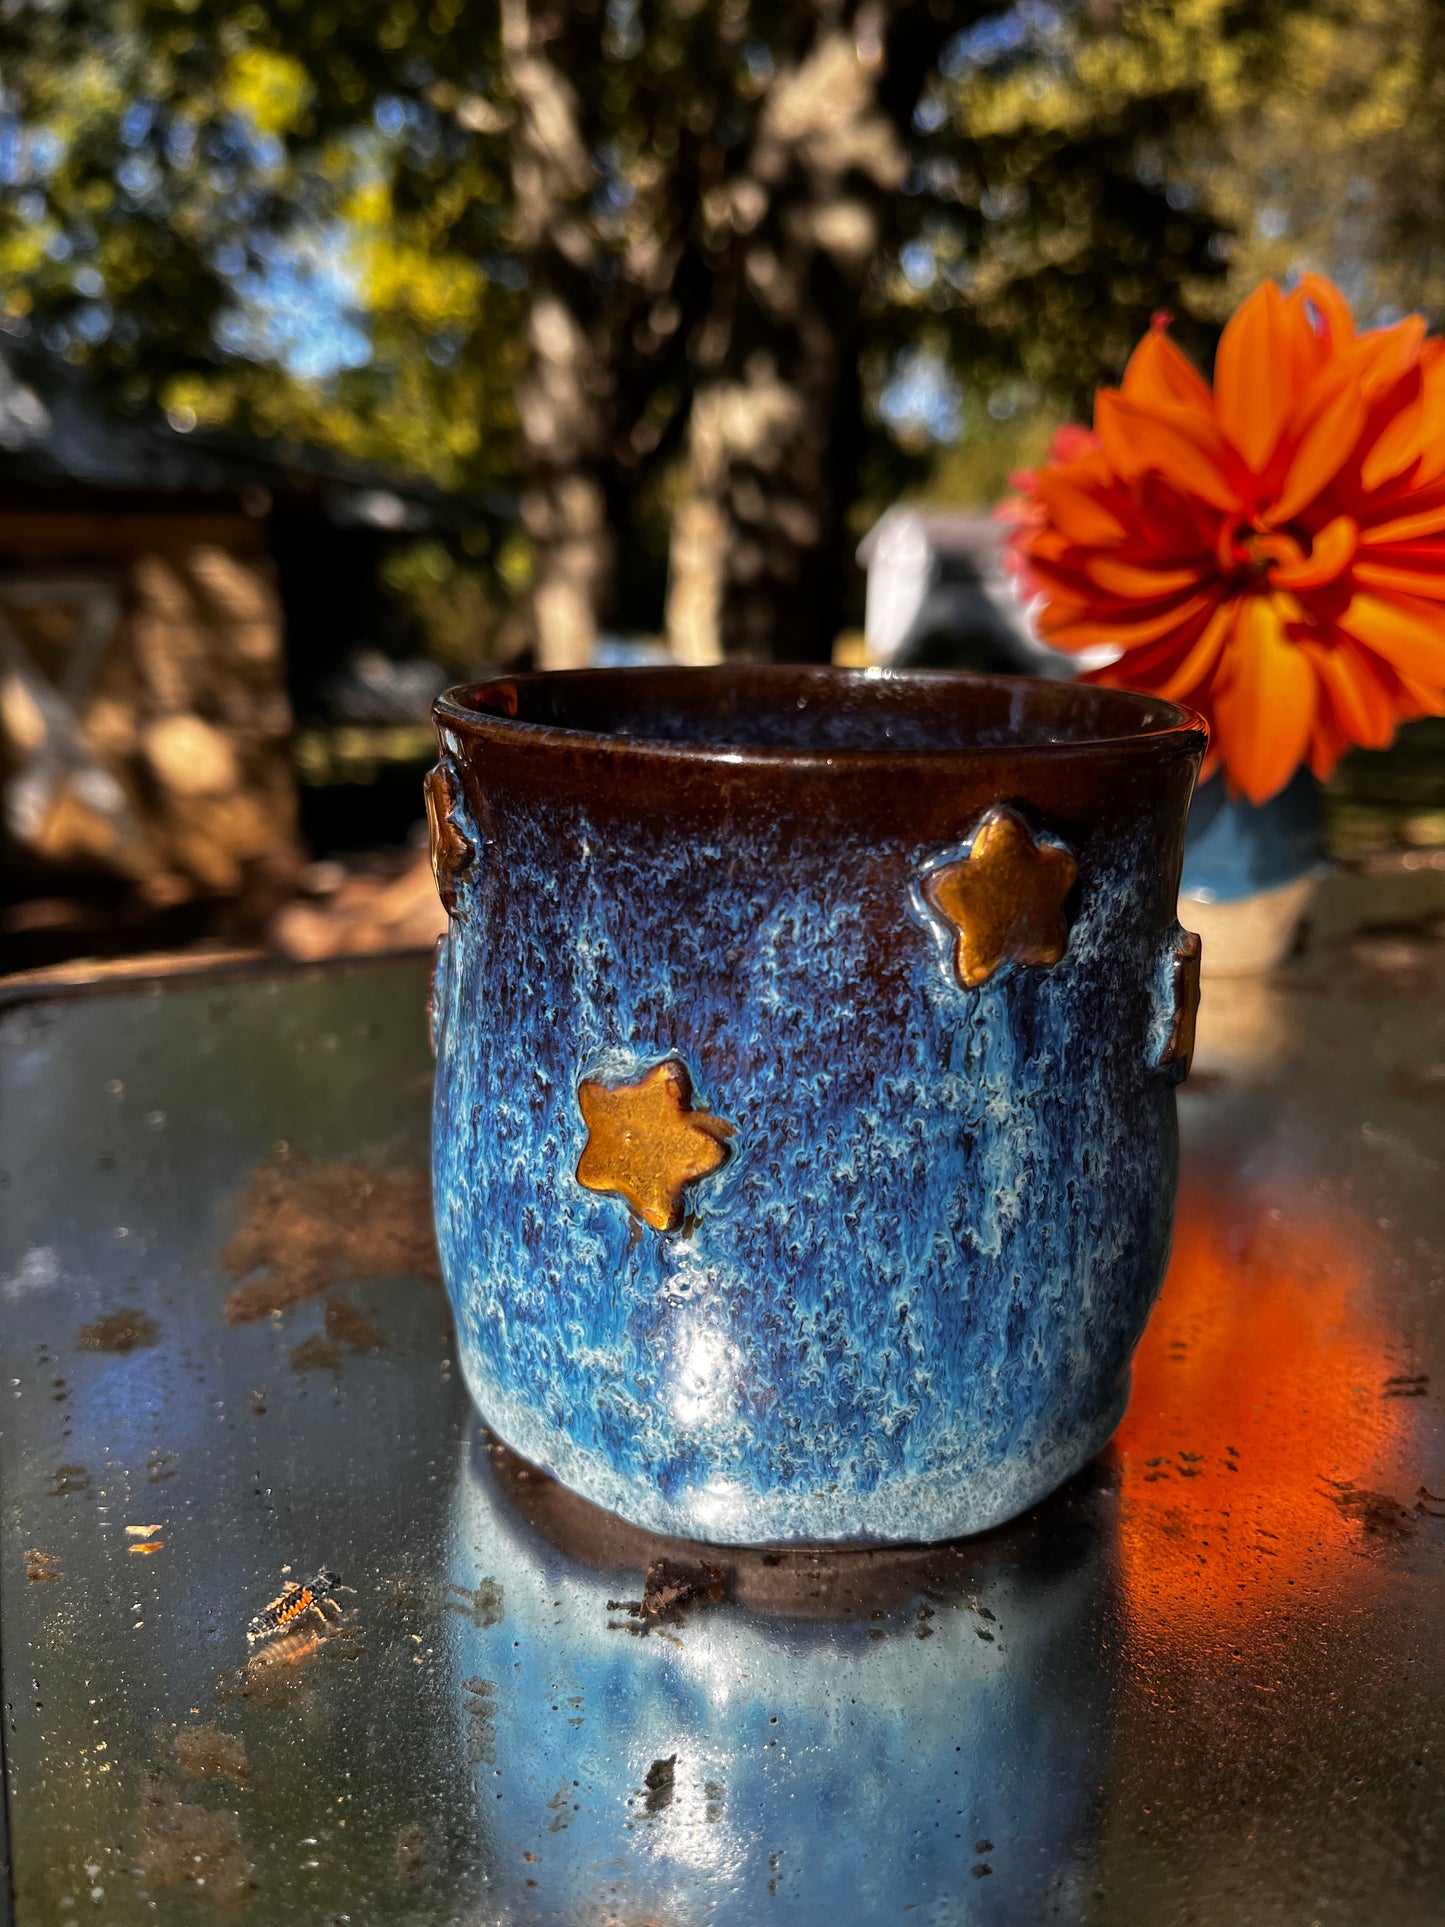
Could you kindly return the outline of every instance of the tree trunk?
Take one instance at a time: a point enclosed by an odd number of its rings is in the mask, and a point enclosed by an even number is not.
[[[690,344],[701,378],[693,396],[689,438],[689,483],[673,526],[668,632],[675,652],[827,660],[846,613],[850,586],[848,516],[862,453],[864,426],[860,367],[863,285],[882,231],[884,202],[899,189],[906,166],[905,138],[919,91],[952,27],[925,5],[865,2],[845,14],[822,6],[812,40],[774,77],[741,169],[703,201],[706,245],[718,261],[712,307]]]
[[[704,376],[693,397],[689,437],[690,486],[674,526],[669,636],[677,653],[826,659],[841,621],[846,584],[840,568],[849,486],[856,470],[862,419],[858,394],[859,292],[879,228],[870,196],[896,187],[904,169],[903,148],[873,102],[873,73],[854,33],[837,28],[818,33],[805,57],[775,79],[743,169],[705,205],[710,245],[722,258],[711,312],[694,337],[693,352]],[[704,589],[711,586],[712,613],[704,611]],[[686,610],[690,632],[677,619]]]
[[[612,569],[602,471],[609,447],[610,388],[606,350],[588,327],[596,306],[592,288],[596,251],[585,203],[594,183],[594,169],[582,136],[576,92],[547,54],[549,44],[577,27],[564,10],[549,15],[529,0],[503,0],[503,48],[516,111],[511,140],[517,247],[527,265],[530,297],[527,331],[528,366],[517,390],[523,465],[522,515],[535,552],[532,598],[538,664],[549,669],[584,666],[590,658]]]

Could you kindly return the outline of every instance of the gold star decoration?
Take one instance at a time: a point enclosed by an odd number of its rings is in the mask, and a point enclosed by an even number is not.
[[[969,856],[936,869],[924,882],[924,896],[956,932],[955,971],[964,988],[976,988],[989,980],[1005,961],[1048,968],[1063,958],[1069,938],[1062,905],[1077,876],[1077,863],[1070,853],[1056,845],[1036,842],[1020,816],[1003,805],[990,811],[975,834]]]
[[[449,916],[455,913],[458,882],[469,867],[475,854],[472,843],[455,821],[453,815],[461,800],[454,772],[446,762],[441,762],[429,771],[424,781],[424,797],[428,824],[431,862],[438,894]]]
[[[683,1193],[687,1185],[718,1170],[728,1156],[726,1145],[735,1127],[719,1118],[693,1109],[689,1073],[678,1059],[668,1059],[630,1084],[608,1085],[597,1079],[584,1079],[579,1086],[579,1103],[589,1135],[575,1174],[580,1184],[593,1191],[620,1194],[640,1218],[657,1231],[675,1231],[683,1222]]]
[[[1181,931],[1173,962],[1174,1018],[1161,1062],[1172,1084],[1182,1082],[1189,1074],[1195,1046],[1200,990],[1201,939],[1195,932]]]

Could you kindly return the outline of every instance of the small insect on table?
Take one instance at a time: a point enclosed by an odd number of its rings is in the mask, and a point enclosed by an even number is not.
[[[605,1519],[485,1440],[460,1385],[429,1230],[424,959],[207,974],[80,989],[14,987],[0,1017],[0,1649],[12,1908],[16,1924],[246,1921],[248,1927],[543,1923],[1092,1922],[1144,1927],[1438,1922],[1445,1883],[1445,1545],[1441,1260],[1445,1223],[1445,945],[1402,932],[1333,935],[1278,980],[1207,992],[1196,1075],[1179,1100],[1185,1157],[1174,1268],[1140,1354],[1128,1420],[1103,1458],[1029,1519],[977,1541],[935,1550],[741,1553],[661,1542]]]

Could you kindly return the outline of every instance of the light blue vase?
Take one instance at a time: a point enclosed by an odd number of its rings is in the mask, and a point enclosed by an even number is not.
[[[1325,866],[1319,784],[1307,769],[1300,769],[1284,789],[1262,806],[1228,796],[1223,779],[1217,775],[1198,787],[1191,806],[1186,834],[1181,889],[1182,896],[1206,904],[1227,904],[1274,890],[1297,879],[1318,874]]]

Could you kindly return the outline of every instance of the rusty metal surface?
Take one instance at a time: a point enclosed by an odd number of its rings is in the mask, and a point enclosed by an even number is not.
[[[1029,1519],[978,1541],[924,1553],[705,1555],[616,1526],[482,1442],[468,1413],[426,1244],[425,964],[417,960],[24,1001],[0,1012],[0,1645],[16,1923],[247,1921],[248,1927],[521,1923],[971,1922],[1435,1927],[1445,1885],[1445,1457],[1440,1412],[1445,1285],[1445,950],[1428,921],[1360,934],[1357,918],[1275,984],[1207,984],[1194,1077],[1180,1098],[1186,1158],[1175,1264],[1141,1354],[1129,1418],[1103,1459]],[[337,1611],[248,1649],[247,1624],[284,1586],[327,1565],[348,1588]]]

